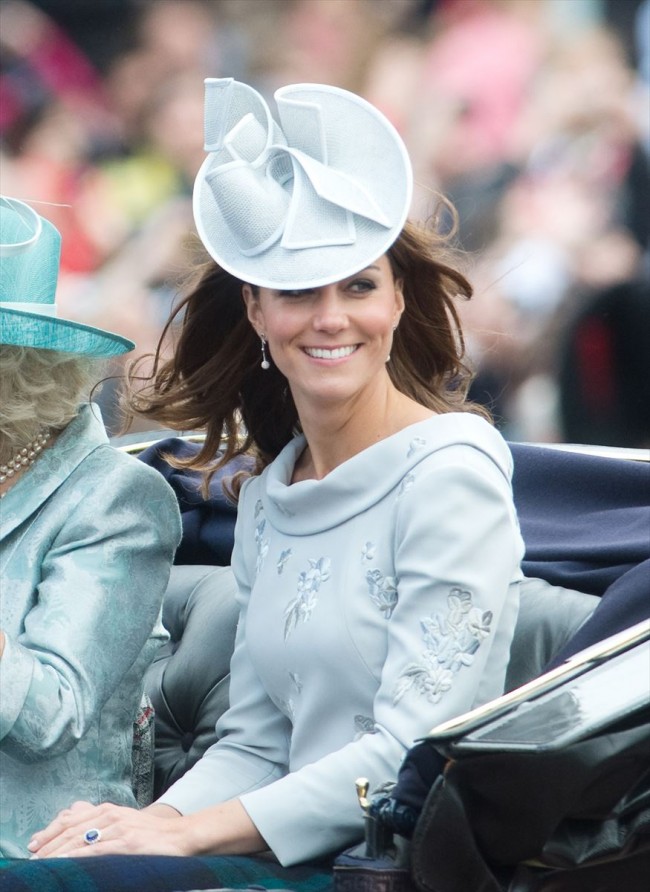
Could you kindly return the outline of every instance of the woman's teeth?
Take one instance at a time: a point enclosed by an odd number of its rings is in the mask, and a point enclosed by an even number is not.
[[[352,354],[357,348],[354,344],[353,346],[340,347],[332,349],[320,348],[305,348],[305,351],[310,357],[320,359],[337,359],[346,357]]]

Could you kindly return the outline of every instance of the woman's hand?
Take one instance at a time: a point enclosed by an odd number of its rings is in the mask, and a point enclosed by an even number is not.
[[[267,850],[268,846],[238,800],[232,800],[183,817],[174,807],[161,803],[155,803],[142,810],[105,803],[97,806],[81,801],[60,812],[50,825],[33,836],[28,846],[33,858],[62,857],[79,857],[108,854],[160,854],[165,855],[220,854],[247,854]],[[91,844],[85,841],[85,834],[90,830],[100,831],[97,841]]]
[[[48,826],[34,835],[28,846],[33,858],[62,857],[81,857],[108,854],[147,854],[186,855],[192,852],[180,825],[186,824],[179,813],[169,806],[154,805],[143,811],[106,803],[97,806],[81,801],[60,812]],[[89,845],[83,838],[89,829],[99,830],[98,842]]]

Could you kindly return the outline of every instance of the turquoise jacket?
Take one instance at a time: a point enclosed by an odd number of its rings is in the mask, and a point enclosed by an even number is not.
[[[30,836],[76,799],[135,805],[131,784],[131,751],[134,721],[142,693],[144,672],[167,635],[160,621],[161,606],[181,528],[175,495],[159,473],[110,446],[97,408],[86,405],[60,436],[0,502],[0,626],[7,639],[0,665],[0,854],[6,857],[26,857]]]

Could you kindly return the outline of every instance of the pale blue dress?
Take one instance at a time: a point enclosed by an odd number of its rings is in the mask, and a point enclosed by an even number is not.
[[[236,528],[233,568],[238,581],[241,613],[231,675],[231,705],[216,727],[222,738],[160,799],[186,814],[237,796],[275,855],[285,866],[340,849],[362,837],[363,818],[355,794],[355,778],[366,775],[372,787],[394,779],[407,748],[431,727],[501,694],[518,610],[523,544],[512,499],[510,449],[497,431],[476,415],[454,413],[425,420],[381,441],[336,468],[323,479],[290,483],[294,466],[306,443],[302,436],[291,442],[262,475],[244,483]]]
[[[79,799],[135,805],[131,784],[131,753],[133,725],[143,689],[143,675],[159,645],[168,637],[160,621],[161,602],[180,535],[180,519],[175,495],[159,473],[110,446],[97,408],[86,405],[60,436],[0,502],[0,625],[7,639],[0,665],[0,855],[25,858],[31,834],[47,825],[58,811]]]

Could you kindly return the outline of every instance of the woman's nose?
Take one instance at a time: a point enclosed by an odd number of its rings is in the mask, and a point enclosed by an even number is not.
[[[347,316],[342,298],[334,287],[329,286],[325,286],[320,289],[316,303],[313,321],[314,327],[318,330],[337,331],[343,328],[347,325]]]

